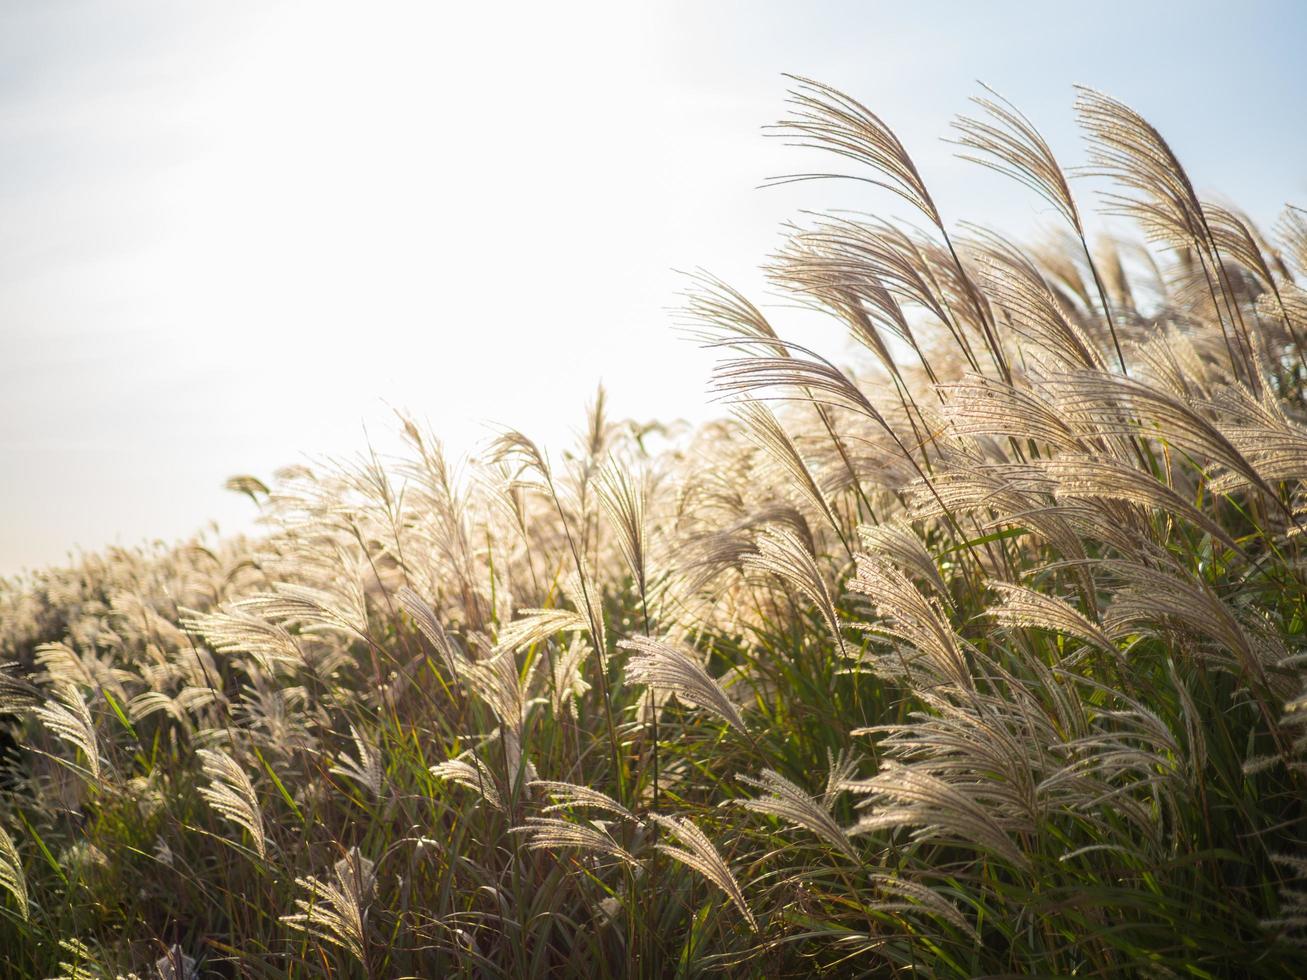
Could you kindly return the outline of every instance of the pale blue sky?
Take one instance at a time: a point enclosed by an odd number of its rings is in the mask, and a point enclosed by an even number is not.
[[[1001,179],[955,160],[940,138],[983,78],[1033,117],[1068,166],[1084,159],[1071,112],[1073,82],[1089,83],[1136,106],[1167,135],[1200,189],[1227,195],[1265,223],[1289,200],[1307,202],[1307,130],[1302,127],[1307,3],[718,3],[485,5],[289,2],[0,2],[0,522],[0,526],[0,574],[59,560],[74,549],[182,536],[211,518],[232,529],[249,520],[249,504],[220,489],[226,476],[362,448],[365,430],[387,449],[389,405],[409,408],[463,448],[484,435],[486,422],[515,424],[557,445],[602,377],[619,414],[702,417],[708,361],[670,331],[677,268],[703,266],[757,293],[756,265],[775,244],[778,224],[802,207],[894,208],[866,187],[808,184],[756,191],[764,176],[803,169],[808,161],[758,133],[782,112],[783,70],[814,76],[846,89],[885,116],[912,151],[947,215],[1029,232],[1045,217],[1037,201]]]

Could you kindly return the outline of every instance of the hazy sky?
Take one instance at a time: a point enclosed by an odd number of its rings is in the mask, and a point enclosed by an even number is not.
[[[602,378],[619,415],[702,417],[709,360],[672,333],[667,312],[679,283],[672,269],[703,266],[757,294],[756,265],[776,243],[779,222],[805,207],[894,208],[862,185],[810,184],[756,191],[763,177],[804,169],[811,161],[758,133],[782,112],[783,70],[819,77],[864,100],[900,132],[950,220],[980,219],[1025,232],[1047,217],[1033,198],[954,158],[939,138],[983,78],[1035,119],[1067,166],[1084,160],[1071,111],[1073,82],[1089,83],[1136,106],[1167,135],[1200,189],[1225,193],[1267,223],[1287,200],[1307,201],[1307,129],[1303,128],[1307,3],[684,3],[520,4],[0,0],[0,574],[61,560],[74,549],[183,536],[212,518],[235,530],[250,519],[250,504],[221,489],[226,476],[363,448],[366,432],[381,449],[392,447],[391,406],[409,409],[462,448],[487,435],[486,422],[513,424],[557,446]]]

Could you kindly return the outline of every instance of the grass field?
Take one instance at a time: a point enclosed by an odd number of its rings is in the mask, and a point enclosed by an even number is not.
[[[405,421],[409,453],[232,479],[261,511],[261,535],[109,552],[0,586],[0,695],[13,737],[0,807],[0,971],[14,977],[736,976],[1307,976],[1307,710],[1303,525],[1307,520],[1307,290],[1307,213],[1290,208],[1266,235],[1235,209],[1201,200],[1162,136],[1128,107],[1089,89],[1077,93],[1093,171],[1116,189],[1102,203],[1138,240],[1088,235],[1081,201],[1031,122],[988,92],[954,128],[960,153],[1025,184],[1061,224],[1049,240],[1023,245],[941,214],[905,148],[868,107],[817,83],[796,78],[782,138],[830,151],[830,171],[879,185],[916,214],[912,224],[849,215],[801,216],[765,270],[790,300],[839,318],[865,351],[854,366],[837,365],[778,331],[749,299],[707,275],[688,283],[681,326],[721,354],[713,382],[732,414],[690,433],[610,419],[599,392],[575,447],[548,455],[523,432],[507,431],[474,460],[449,460],[436,437]]]

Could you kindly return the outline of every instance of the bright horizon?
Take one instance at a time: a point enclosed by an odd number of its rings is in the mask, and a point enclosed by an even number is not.
[[[0,404],[0,576],[61,561],[77,550],[185,537],[214,518],[229,532],[247,527],[251,505],[222,488],[226,477],[364,449],[366,434],[382,452],[395,447],[392,406],[427,421],[456,451],[470,449],[493,422],[517,427],[555,448],[579,422],[597,383],[605,382],[615,416],[704,418],[709,357],[676,336],[670,322],[681,270],[702,267],[766,301],[758,265],[777,242],[780,223],[801,211],[841,207],[901,213],[890,198],[856,184],[809,183],[756,191],[765,177],[806,169],[811,158],[760,137],[759,128],[784,114],[785,71],[813,76],[847,91],[886,119],[911,151],[950,223],[970,218],[1023,237],[1047,219],[1038,199],[1002,178],[957,160],[941,138],[983,78],[1037,123],[1067,168],[1084,163],[1071,106],[1077,81],[1131,103],[1163,132],[1201,190],[1230,198],[1268,229],[1285,201],[1307,202],[1307,137],[1299,127],[1305,7],[1255,2],[1238,22],[1215,4],[1191,5],[1182,20],[1156,6],[1099,3],[1083,20],[1059,13],[1036,23],[1016,4],[987,8],[830,4],[791,10],[776,4],[569,7],[566,15],[527,6],[446,12],[416,5],[371,4],[365,21],[344,4],[233,3],[207,8],[161,3],[8,3],[0,13]],[[838,354],[839,332],[781,312],[777,325]],[[1095,207],[1088,185],[1077,190],[1087,211]],[[947,15],[947,41],[931,31]]]

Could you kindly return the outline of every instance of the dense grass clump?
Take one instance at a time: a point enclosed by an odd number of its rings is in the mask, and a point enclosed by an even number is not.
[[[842,93],[798,79],[783,136],[839,154],[850,175],[885,187],[917,211],[917,225],[835,214],[796,225],[767,269],[779,289],[844,321],[870,357],[848,370],[781,336],[752,302],[713,278],[696,279],[684,305],[691,332],[724,353],[714,382],[734,415],[680,437],[610,421],[599,397],[578,446],[555,461],[516,430],[459,467],[411,423],[407,458],[284,470],[272,484],[234,480],[260,506],[265,537],[102,556],[6,584],[0,594],[0,691],[14,737],[0,811],[0,973],[24,977],[533,976],[805,975],[1300,976],[1307,973],[1305,577],[1307,320],[1307,219],[1291,208],[1271,240],[1235,210],[1200,200],[1164,139],[1128,107],[1089,90],[1078,101],[1095,172],[1117,184],[1109,209],[1140,224],[1148,246],[1091,241],[1064,173],[1028,120],[995,95],[956,128],[964,153],[1041,194],[1065,226],[1055,244],[1031,249],[943,217],[906,151],[878,117]]]

